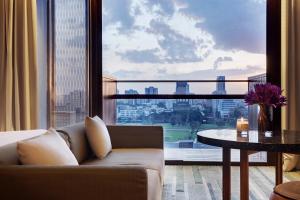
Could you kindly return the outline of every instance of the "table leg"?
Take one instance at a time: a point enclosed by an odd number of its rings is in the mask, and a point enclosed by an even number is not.
[[[279,152],[277,153],[276,154],[276,185],[278,185],[282,183],[283,181],[283,173],[282,169],[283,161],[282,154],[283,153]]]
[[[231,163],[231,149],[229,148],[223,148],[223,181],[222,179],[223,185],[223,200],[230,200],[231,198],[231,171],[230,167]]]
[[[249,198],[249,169],[248,156],[248,152],[245,150],[241,150],[240,153],[240,199],[243,200],[248,200]]]

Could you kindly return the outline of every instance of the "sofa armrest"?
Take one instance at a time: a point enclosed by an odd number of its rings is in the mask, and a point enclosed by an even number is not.
[[[160,126],[134,126],[110,125],[112,126],[107,126],[111,139],[113,149],[114,148],[156,148],[163,149],[164,147],[164,143],[163,128]]]
[[[1,199],[76,199],[100,199],[104,200],[119,199],[142,200],[147,200],[147,174],[145,169],[141,167],[132,167],[128,166],[112,167],[91,166],[67,167],[69,166],[59,167],[46,167],[24,166],[10,166],[6,167],[0,167],[0,177]]]

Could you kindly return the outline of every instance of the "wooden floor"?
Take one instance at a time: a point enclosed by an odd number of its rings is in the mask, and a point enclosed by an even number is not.
[[[164,200],[209,200],[222,200],[222,177],[222,168],[219,166],[165,166],[165,178],[163,196]],[[255,200],[268,200],[271,192],[274,186],[275,170],[273,167],[250,167],[250,199]],[[239,200],[239,167],[232,167],[232,200]],[[284,174],[284,181],[293,180],[300,180],[300,172],[290,172]]]
[[[222,155],[222,148],[203,149],[187,148],[165,148],[164,155],[166,160],[172,160],[193,161],[221,161],[223,160]],[[249,157],[249,161],[252,162],[266,162],[267,160],[267,153],[265,152],[259,152],[248,156]],[[231,152],[231,161],[236,162],[240,161],[240,150],[232,149]]]

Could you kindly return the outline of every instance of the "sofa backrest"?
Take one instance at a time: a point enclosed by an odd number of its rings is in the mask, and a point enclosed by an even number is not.
[[[18,155],[17,150],[17,142],[35,137],[37,137],[47,132],[47,130],[43,129],[38,129],[36,130],[31,130],[17,131],[13,131],[1,132],[0,139],[1,140],[0,145],[0,165],[18,165],[19,163]]]
[[[56,130],[60,133],[65,135],[64,139],[66,140],[69,145],[71,150],[79,163],[81,163],[86,160],[90,158],[93,155],[86,135],[85,124],[83,123],[78,123]]]
[[[93,155],[86,137],[85,128],[84,123],[79,123],[77,124],[72,125],[65,127],[64,127],[58,130],[57,131],[63,139],[64,139],[76,158],[79,163],[81,163],[86,160],[93,156]],[[20,164],[17,149],[17,141],[6,145],[0,146],[0,165],[18,165]],[[33,137],[39,137],[37,136],[32,136],[31,138]],[[23,140],[22,138],[18,141]],[[26,138],[26,139],[30,139],[30,138]]]

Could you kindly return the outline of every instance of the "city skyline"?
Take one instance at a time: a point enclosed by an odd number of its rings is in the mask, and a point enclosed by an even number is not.
[[[196,83],[185,81],[181,82],[180,83],[187,83],[188,85],[188,93],[183,93],[186,94],[245,94],[248,90],[248,83],[246,82],[226,82],[226,89],[225,86],[225,82],[208,82]],[[118,83],[118,94],[126,94],[126,90],[130,90],[128,89],[134,90],[139,94],[146,94],[146,92],[144,93],[146,87],[153,87],[158,89],[160,91],[159,94],[178,94],[183,92],[176,92],[177,90],[177,84],[180,82],[174,81],[175,82],[168,83],[141,83],[137,84],[133,83]],[[214,80],[226,80],[226,76],[222,75],[217,75]],[[256,76],[260,76],[266,73],[261,73],[263,74],[256,74]],[[219,91],[218,92],[218,88],[224,88],[223,90]],[[245,81],[252,77],[246,77]]]

